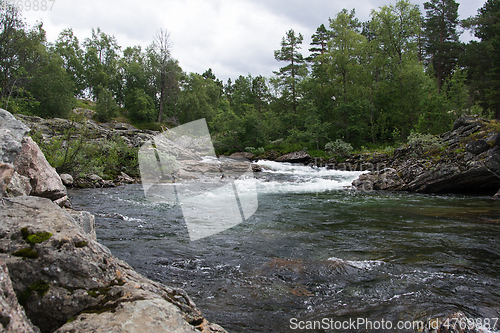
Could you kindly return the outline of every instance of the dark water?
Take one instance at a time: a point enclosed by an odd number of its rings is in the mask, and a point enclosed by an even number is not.
[[[299,323],[329,320],[330,325],[308,331],[343,332],[347,329],[334,329],[334,324],[360,318],[372,321],[426,321],[430,318],[461,311],[474,320],[494,322],[500,315],[500,202],[486,197],[411,194],[407,193],[355,192],[343,188],[358,174],[267,163],[276,170],[259,175],[259,208],[251,218],[236,227],[206,238],[190,242],[180,207],[147,202],[140,184],[108,189],[74,190],[69,193],[74,206],[96,214],[98,239],[116,255],[150,278],[172,286],[184,288],[209,320],[220,324],[230,332],[294,332]],[[371,329],[364,325],[351,330],[376,332],[405,330]]]

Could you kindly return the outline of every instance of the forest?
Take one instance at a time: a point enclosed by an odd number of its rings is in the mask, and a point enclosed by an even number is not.
[[[475,16],[459,20],[458,12],[459,4],[453,0],[431,0],[424,4],[424,13],[408,0],[400,0],[392,5],[386,5],[372,11],[369,21],[363,22],[356,18],[355,10],[342,10],[318,27],[309,46],[303,45],[303,35],[291,29],[285,33],[273,55],[282,67],[270,77],[246,75],[222,83],[209,68],[203,73],[185,73],[171,54],[172,47],[168,30],[160,29],[145,50],[138,46],[122,48],[114,36],[93,27],[91,37],[80,41],[71,28],[61,31],[55,43],[48,42],[42,24],[28,26],[17,8],[6,4],[0,9],[0,107],[10,112],[45,117],[67,118],[75,106],[95,109],[97,121],[108,122],[114,119],[127,119],[139,128],[158,129],[205,118],[209,126],[217,152],[280,150],[287,151],[303,149],[319,153],[335,144],[347,144],[357,149],[378,148],[403,143],[411,133],[438,134],[450,130],[455,119],[464,114],[500,119],[500,0],[488,0]],[[466,43],[460,42],[460,35],[466,30],[471,30],[477,39]]]

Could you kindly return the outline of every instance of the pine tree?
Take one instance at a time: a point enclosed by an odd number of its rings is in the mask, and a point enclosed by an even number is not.
[[[297,104],[298,97],[297,88],[300,77],[304,76],[306,70],[304,56],[299,52],[303,39],[303,35],[301,34],[296,35],[294,30],[292,29],[287,32],[285,37],[283,37],[280,50],[275,50],[274,55],[276,60],[289,62],[289,64],[280,68],[278,72],[274,72],[277,76],[281,78],[282,82],[286,89],[288,89],[291,94],[291,105],[294,113],[296,114],[298,102]]]
[[[444,80],[450,77],[457,63],[460,53],[461,45],[459,41],[459,35],[457,31],[457,26],[459,22],[458,17],[458,10],[459,4],[453,0],[432,0],[423,4],[426,11],[425,29],[426,51],[430,58],[431,63],[438,81],[438,89],[441,90]]]
[[[500,120],[500,0],[488,0],[483,7],[479,9],[478,24],[476,31],[475,36],[481,39],[481,44],[484,44],[486,51],[491,62],[487,73],[485,79],[487,82],[485,92],[485,103],[492,112],[493,112],[496,119]]]
[[[328,42],[331,37],[331,31],[327,30],[324,24],[321,24],[317,29],[315,34],[310,37],[312,38],[311,45],[312,46],[309,50],[311,53],[307,60],[312,62],[318,58],[318,56],[323,55],[327,51],[328,47]],[[322,61],[320,58],[319,60],[320,64]]]

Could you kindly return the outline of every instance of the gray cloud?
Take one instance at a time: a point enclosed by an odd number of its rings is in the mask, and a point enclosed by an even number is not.
[[[119,44],[123,47],[137,45],[144,47],[150,44],[156,32],[161,28],[166,29],[170,32],[173,43],[172,53],[185,71],[202,73],[210,67],[217,76],[225,81],[230,77],[234,80],[240,75],[248,74],[270,76],[281,64],[274,60],[273,50],[279,49],[281,39],[290,28],[304,35],[303,52],[307,53],[310,37],[319,25],[328,23],[328,18],[333,17],[343,8],[350,10],[355,7],[357,16],[362,22],[369,19],[371,10],[396,1],[382,0],[359,0],[355,2],[347,0],[326,1],[322,0],[174,0],[145,0],[141,2],[134,0],[94,0],[74,2],[56,0],[52,11],[24,12],[28,24],[34,24],[36,20],[42,20],[50,41],[54,41],[62,29],[71,27],[80,40],[90,36],[92,28],[100,27],[107,34],[115,35]],[[462,19],[477,14],[477,10],[484,5],[485,0],[462,1],[459,12]],[[423,12],[423,0],[413,1],[418,4]],[[466,32],[465,40],[471,39]]]

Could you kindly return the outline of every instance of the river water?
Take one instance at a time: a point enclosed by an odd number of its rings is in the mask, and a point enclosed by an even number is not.
[[[107,189],[71,190],[69,194],[75,208],[89,211],[96,215],[97,233],[99,241],[145,276],[165,284],[185,289],[208,319],[221,325],[231,332],[296,332],[295,328],[321,323],[309,332],[359,332],[416,331],[395,329],[398,322],[426,322],[431,318],[463,311],[470,319],[494,322],[500,315],[500,202],[487,197],[455,195],[430,195],[403,193],[353,191],[347,187],[360,173],[260,161],[270,169],[257,174],[258,209],[254,215],[242,223],[221,233],[190,242],[180,206],[146,201],[141,185],[130,185]],[[340,328],[341,323],[359,320],[362,326]],[[379,325],[384,322],[392,322],[392,331]]]

